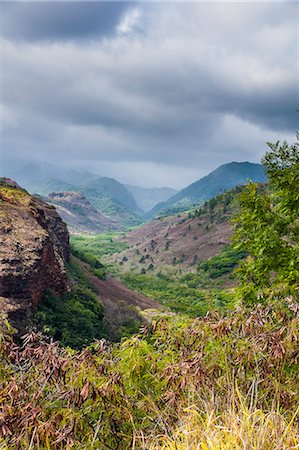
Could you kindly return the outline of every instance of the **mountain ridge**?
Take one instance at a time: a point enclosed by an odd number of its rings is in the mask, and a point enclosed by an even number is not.
[[[83,194],[70,191],[65,191],[61,192],[51,192],[48,196],[43,198],[46,202],[52,204],[56,209],[61,218],[67,223],[68,227],[71,232],[100,233],[107,231],[114,231],[119,229],[119,225],[110,218],[106,216],[94,207],[91,204]]]
[[[255,182],[265,182],[267,178],[266,177],[263,166],[260,164],[248,162],[233,162],[223,164],[207,175],[192,183],[178,192],[167,201],[156,205],[153,209],[146,214],[147,219],[155,217],[158,213],[171,207],[178,206],[178,211],[186,210],[189,208],[200,205],[201,203],[238,185],[245,185],[249,179]]]

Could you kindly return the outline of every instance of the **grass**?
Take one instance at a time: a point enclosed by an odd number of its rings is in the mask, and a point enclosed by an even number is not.
[[[238,250],[234,249],[231,245],[227,245],[220,253],[213,257],[207,260],[201,262],[198,267],[198,270],[206,272],[209,277],[210,278],[214,279],[226,274],[231,274],[236,266],[245,258],[246,252],[242,250]]]
[[[234,403],[228,407],[226,412],[217,413],[217,405],[210,404],[205,406],[201,412],[195,404],[186,408],[180,420],[180,424],[173,433],[156,437],[145,447],[149,450],[255,450],[288,450],[298,448],[299,443],[298,429],[294,426],[294,422],[298,416],[298,409],[291,418],[287,420],[284,415],[274,410],[266,411],[256,408],[249,408],[243,398],[238,395],[230,400]]]
[[[120,252],[125,249],[128,248],[128,244],[116,240],[122,233],[112,232],[114,233],[105,233],[94,235],[71,235],[71,243],[75,249],[79,251],[88,253],[93,256],[99,258],[105,255],[109,255]]]
[[[20,188],[9,186],[1,181],[1,178],[0,180],[0,200],[3,200],[13,204],[24,204],[24,203],[29,201],[30,197],[28,193],[24,190]]]
[[[135,274],[130,272],[121,275],[121,280],[131,289],[139,292],[146,296],[156,299],[163,305],[178,313],[185,314],[192,317],[204,316],[208,311],[215,310],[223,310],[228,309],[234,306],[230,292],[218,289],[207,289],[202,287],[205,283],[199,275],[195,274],[190,274],[179,277],[173,277],[162,275],[151,275]]]

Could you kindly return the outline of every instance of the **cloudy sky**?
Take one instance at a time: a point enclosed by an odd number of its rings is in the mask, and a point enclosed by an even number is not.
[[[189,184],[225,162],[246,160],[258,162],[266,149],[265,142],[283,139],[294,141],[298,120],[298,2],[233,2],[178,3],[130,2],[69,2],[1,2],[0,34],[1,38],[1,145],[2,165],[6,167],[36,161],[48,162],[59,166],[86,169],[104,176],[113,176],[121,181],[148,186],[171,186],[179,188]]]

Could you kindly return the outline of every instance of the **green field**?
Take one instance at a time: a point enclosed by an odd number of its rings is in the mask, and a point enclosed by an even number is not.
[[[113,232],[115,233],[106,233],[94,235],[71,235],[71,244],[76,250],[90,254],[95,257],[99,258],[105,255],[109,255],[120,252],[125,249],[128,248],[128,244],[118,241],[116,239],[124,234],[120,233]]]

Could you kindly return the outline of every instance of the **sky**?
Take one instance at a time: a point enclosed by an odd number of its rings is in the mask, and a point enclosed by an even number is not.
[[[222,164],[233,161],[259,161],[267,149],[266,142],[286,139],[292,144],[298,124],[298,63],[299,47],[297,2],[140,2],[0,2],[0,41],[1,163],[3,171],[31,162],[46,162],[62,167],[89,171],[127,183],[145,186],[167,186],[181,188],[200,178]]]

